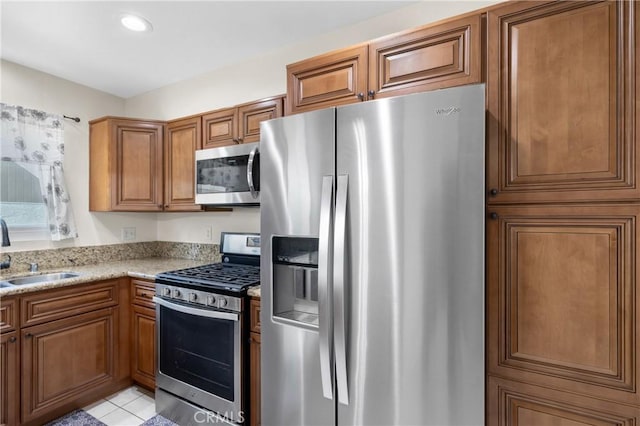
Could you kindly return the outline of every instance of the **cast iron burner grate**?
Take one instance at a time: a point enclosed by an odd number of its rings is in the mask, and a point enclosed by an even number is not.
[[[231,288],[235,290],[240,291],[250,286],[259,284],[260,280],[260,267],[252,265],[233,264],[223,263],[217,263],[158,274],[157,279],[169,281],[197,284],[214,287],[221,286],[228,289]]]

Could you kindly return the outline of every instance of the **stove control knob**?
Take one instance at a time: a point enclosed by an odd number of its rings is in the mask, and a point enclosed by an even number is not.
[[[212,295],[211,295],[207,297],[207,304],[210,305],[215,305],[216,303],[216,297]]]
[[[227,306],[228,302],[228,301],[226,297],[220,297],[219,300],[219,307],[223,307]]]
[[[165,287],[164,289],[163,287],[162,294],[164,296],[170,296],[171,294],[171,289],[167,287]]]
[[[190,293],[189,296],[189,300],[192,302],[196,302],[196,301],[198,298],[197,294],[195,293]]]
[[[180,290],[176,289],[174,289],[173,292],[173,297],[175,298],[179,298],[181,297],[181,293]]]

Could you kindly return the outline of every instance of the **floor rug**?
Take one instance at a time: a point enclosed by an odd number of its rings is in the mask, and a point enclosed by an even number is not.
[[[178,426],[176,424],[160,415],[156,415],[143,423],[141,426]]]
[[[97,419],[86,412],[80,409],[78,409],[66,415],[46,424],[45,426],[107,426]]]

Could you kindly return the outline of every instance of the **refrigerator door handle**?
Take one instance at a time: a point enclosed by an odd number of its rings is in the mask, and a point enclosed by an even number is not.
[[[250,153],[248,158],[247,169],[247,180],[249,189],[251,194],[253,198],[257,198],[258,193],[255,187],[253,176],[253,166],[256,154],[259,152],[259,148],[255,147]]]
[[[318,254],[318,292],[319,314],[319,345],[320,365],[323,396],[328,399],[333,399],[333,369],[332,332],[333,326],[332,303],[332,287],[331,283],[332,277],[331,263],[332,255],[333,215],[333,208],[334,200],[333,195],[334,176],[324,176],[322,182],[322,191],[320,208]]]
[[[335,224],[334,251],[333,289],[335,318],[334,323],[334,339],[338,402],[344,405],[349,405],[347,374],[347,323],[348,319],[347,312],[347,295],[346,288],[348,269],[348,262],[346,250],[347,236],[347,223],[348,175],[339,175],[337,179]]]

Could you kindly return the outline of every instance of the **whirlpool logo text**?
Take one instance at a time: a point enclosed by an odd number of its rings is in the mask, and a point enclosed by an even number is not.
[[[462,109],[459,107],[450,107],[446,108],[439,108],[435,109],[436,115],[447,115],[447,116],[455,113],[459,113]]]

